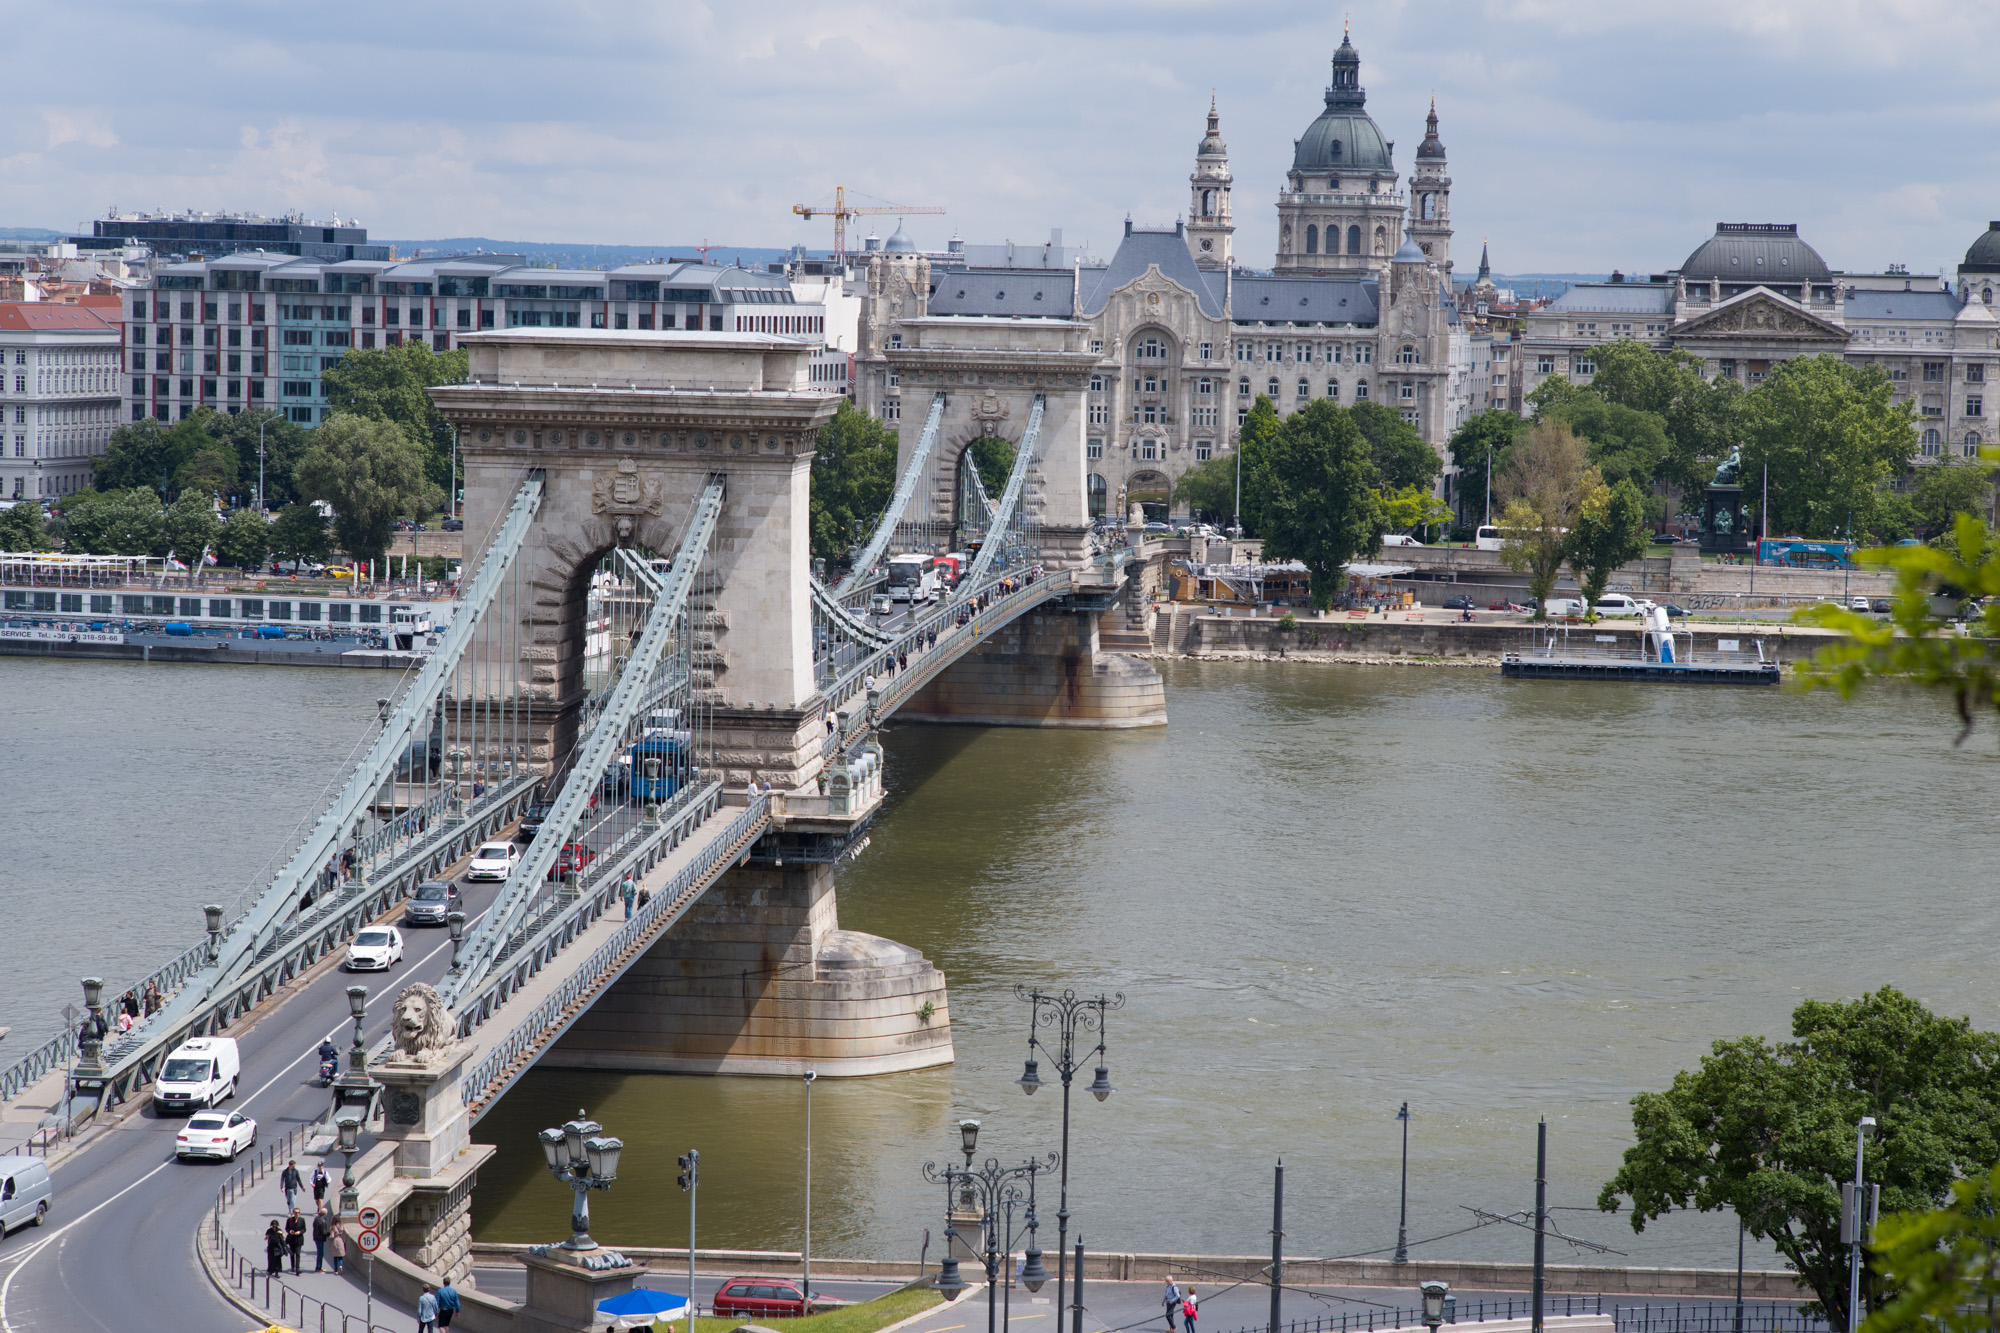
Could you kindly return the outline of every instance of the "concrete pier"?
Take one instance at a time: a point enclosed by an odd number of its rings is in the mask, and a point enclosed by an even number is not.
[[[1162,679],[1147,662],[1100,648],[1096,613],[1048,609],[1020,617],[947,669],[909,700],[897,713],[899,720],[970,725],[1118,729],[1166,725],[1167,719]]]

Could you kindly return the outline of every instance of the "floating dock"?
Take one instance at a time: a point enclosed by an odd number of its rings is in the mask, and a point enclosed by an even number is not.
[[[1604,680],[1634,680],[1655,682],[1770,685],[1781,681],[1781,667],[1775,662],[1741,663],[1663,662],[1634,658],[1528,655],[1508,652],[1502,656],[1501,673],[1504,677],[1529,679]]]

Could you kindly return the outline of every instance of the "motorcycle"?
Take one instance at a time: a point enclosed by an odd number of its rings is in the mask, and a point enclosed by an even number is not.
[[[337,1077],[339,1070],[338,1057],[323,1057],[320,1063],[319,1070],[319,1087],[330,1087]]]

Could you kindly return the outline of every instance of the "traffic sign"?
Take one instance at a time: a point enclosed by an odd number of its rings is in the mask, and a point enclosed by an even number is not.
[[[380,1225],[380,1214],[378,1210],[372,1207],[359,1209],[357,1217],[359,1227],[363,1230],[378,1230]]]
[[[358,1239],[359,1246],[363,1251],[371,1254],[379,1248],[380,1242],[380,1233],[373,1229],[365,1229],[360,1232]]]

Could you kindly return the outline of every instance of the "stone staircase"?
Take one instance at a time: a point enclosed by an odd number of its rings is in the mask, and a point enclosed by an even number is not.
[[[1148,653],[1153,647],[1151,624],[1152,608],[1133,585],[1129,585],[1118,604],[1099,619],[1099,645],[1105,651]]]

